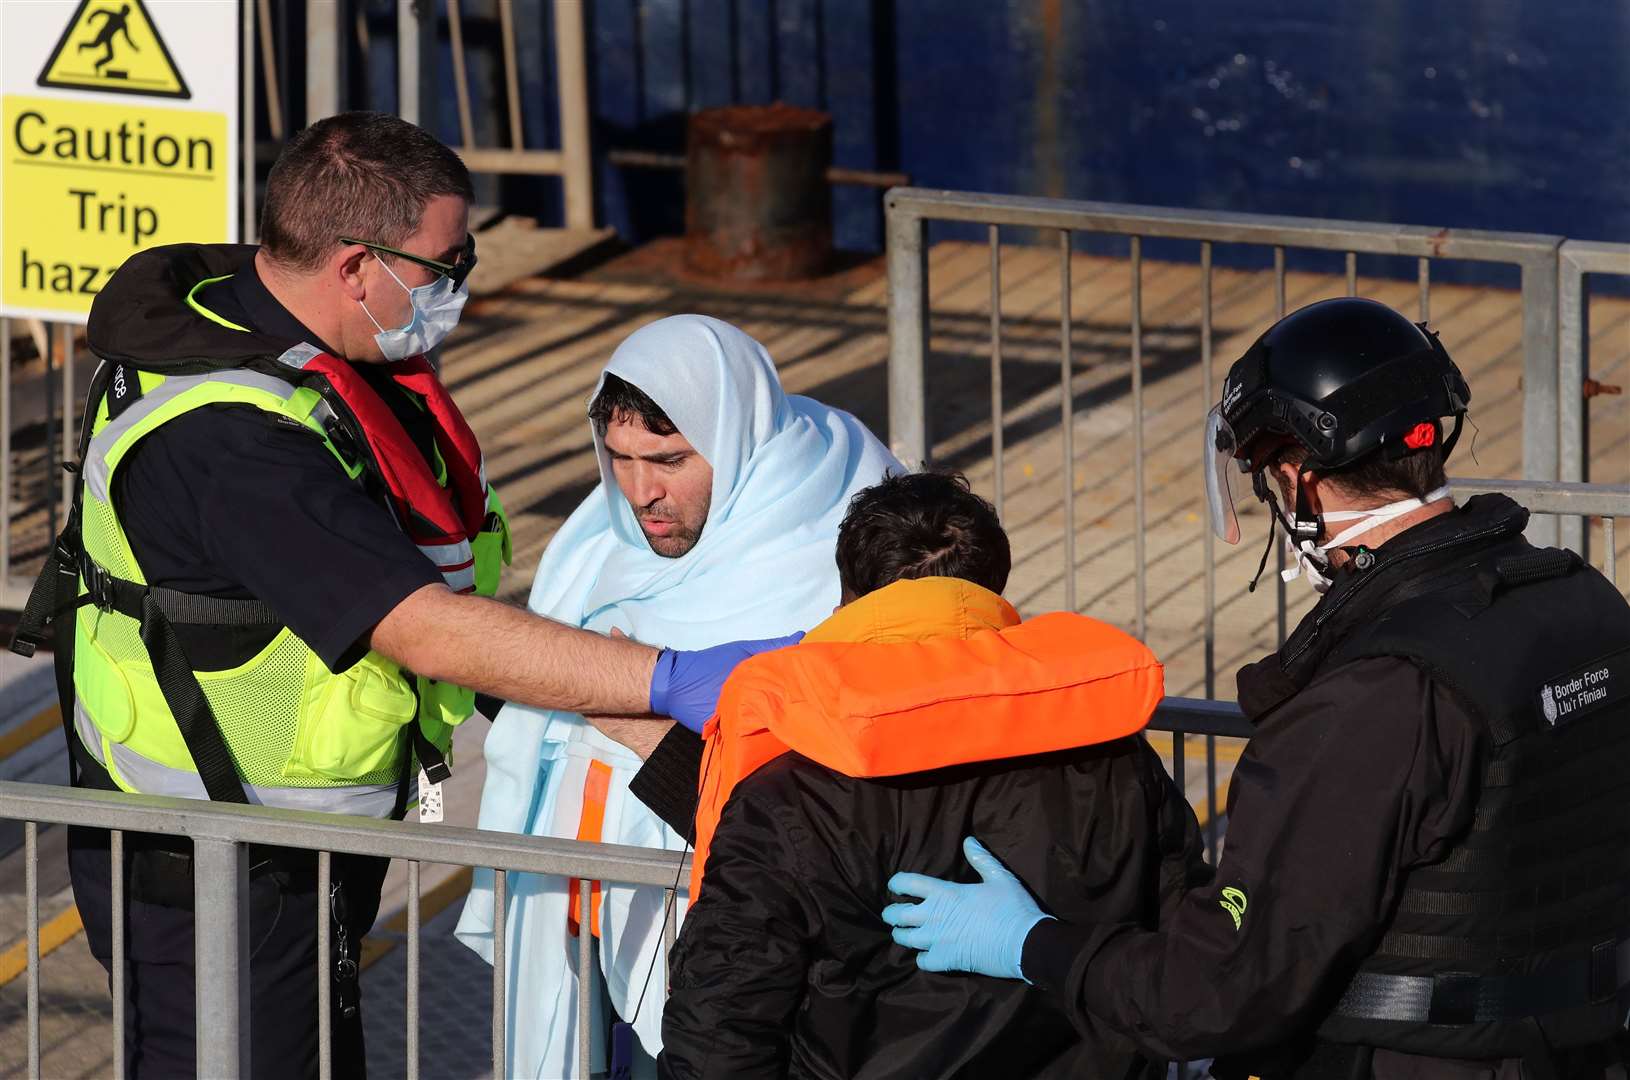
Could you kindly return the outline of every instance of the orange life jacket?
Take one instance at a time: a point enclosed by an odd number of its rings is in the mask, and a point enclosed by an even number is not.
[[[790,749],[849,777],[882,777],[1062,750],[1112,741],[1142,731],[1163,694],[1163,667],[1145,645],[1114,627],[1081,615],[1051,612],[1022,622],[1010,604],[992,592],[958,578],[901,580],[845,606],[805,637],[800,645],[755,657],[739,666],[724,686],[717,713],[706,725],[690,897],[698,897],[711,840],[736,784]]]

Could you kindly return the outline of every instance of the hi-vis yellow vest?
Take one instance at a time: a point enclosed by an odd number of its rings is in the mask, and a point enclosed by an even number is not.
[[[410,676],[389,659],[373,651],[344,672],[333,674],[305,643],[284,626],[259,654],[229,670],[195,672],[250,800],[265,805],[386,817],[396,808],[402,783],[414,762],[411,724],[417,723],[428,742],[446,753],[454,727],[473,713],[474,695],[469,689]],[[201,798],[207,795],[179,727],[162,693],[135,617],[87,604],[77,611],[73,679],[76,696],[74,722],[81,741],[121,788],[131,792]],[[140,397],[110,420],[107,396],[98,407],[83,468],[81,541],[92,572],[146,585],[111,498],[120,463],[137,443],[165,423],[196,408],[226,404],[255,406],[318,433],[348,475],[360,480],[364,466],[348,461],[328,435],[335,413],[318,392],[252,369],[234,369],[189,376],[161,375],[125,367],[117,377],[140,379]],[[507,518],[495,492],[487,489],[488,525],[470,544],[476,594],[495,595],[502,567],[512,556]],[[445,486],[446,469],[438,462],[438,480]]]

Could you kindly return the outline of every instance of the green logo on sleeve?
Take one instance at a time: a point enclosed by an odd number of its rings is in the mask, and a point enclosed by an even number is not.
[[[1232,917],[1236,931],[1240,930],[1242,923],[1242,919],[1247,907],[1247,896],[1243,889],[1230,886],[1222,889],[1222,895],[1218,902]]]

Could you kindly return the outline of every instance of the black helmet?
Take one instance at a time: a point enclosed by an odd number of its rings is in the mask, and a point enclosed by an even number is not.
[[[1397,458],[1439,443],[1442,417],[1455,417],[1454,429],[1442,442],[1445,459],[1454,446],[1471,396],[1465,380],[1434,332],[1375,300],[1340,298],[1316,302],[1284,317],[1265,332],[1230,369],[1219,405],[1213,409],[1206,431],[1209,493],[1214,526],[1225,541],[1238,542],[1238,531],[1227,481],[1230,466],[1245,473],[1266,463],[1262,442],[1297,443],[1307,451],[1305,467],[1316,472],[1341,468],[1379,450]]]

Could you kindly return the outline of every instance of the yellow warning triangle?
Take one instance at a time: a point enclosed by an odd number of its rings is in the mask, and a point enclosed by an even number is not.
[[[142,0],[82,0],[37,79],[38,86],[190,99],[190,92]]]

